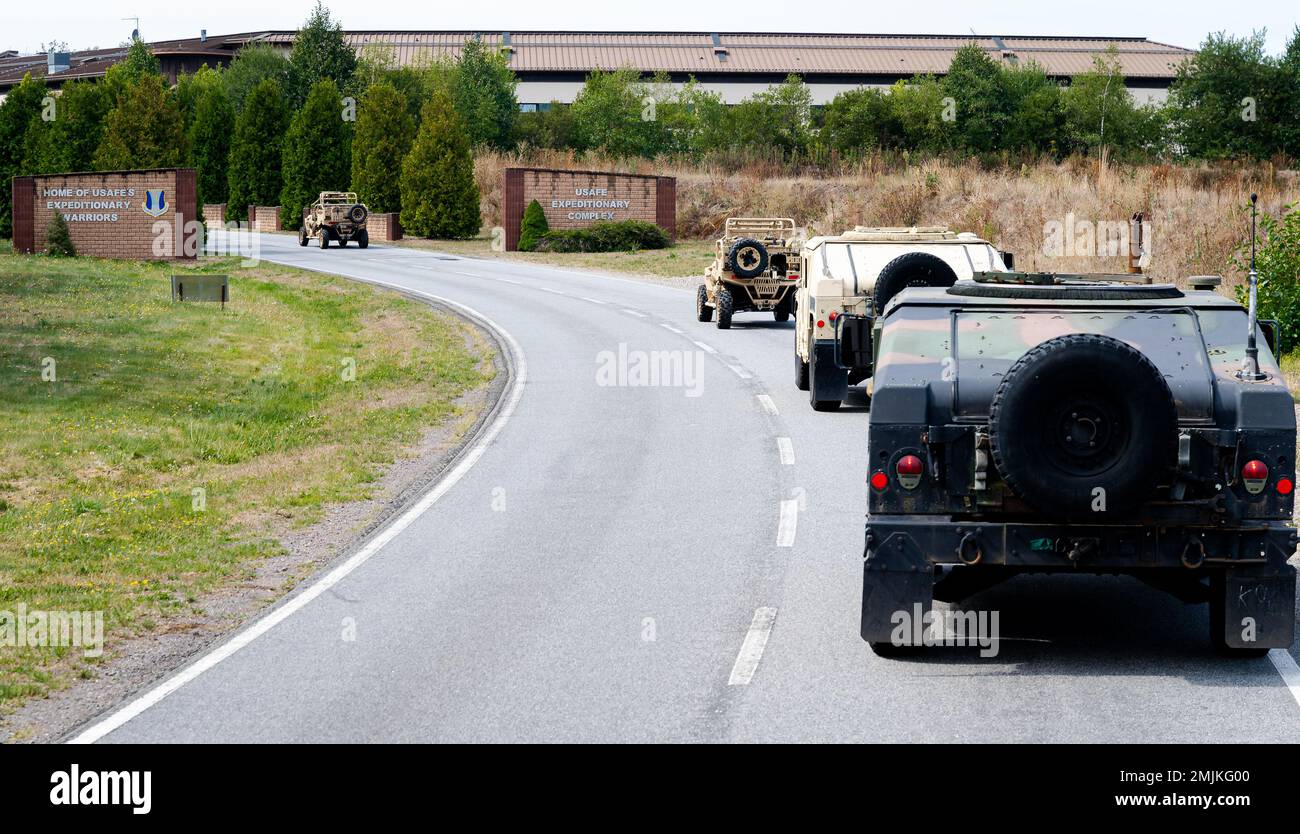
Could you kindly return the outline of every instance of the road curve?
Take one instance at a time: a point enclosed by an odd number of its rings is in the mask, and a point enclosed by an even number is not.
[[[198,659],[162,696],[121,704],[74,734],[78,740],[118,742],[485,741],[1300,741],[1300,693],[1279,676],[1282,658],[1227,662],[1209,652],[1204,614],[1130,579],[1085,577],[1020,578],[981,596],[980,607],[999,610],[1002,641],[993,659],[962,649],[938,649],[916,660],[877,659],[857,636],[865,472],[865,397],[838,413],[815,414],[792,382],[792,325],[742,313],[731,332],[694,322],[692,294],[649,282],[502,261],[461,258],[397,247],[303,249],[289,236],[262,236],[262,258],[438,296],[477,311],[515,342],[528,371],[517,404],[463,477],[324,589],[308,582],[272,612],[294,605],[268,628],[237,633],[219,658]],[[693,371],[680,385],[632,386],[617,373],[648,351],[664,351]]]

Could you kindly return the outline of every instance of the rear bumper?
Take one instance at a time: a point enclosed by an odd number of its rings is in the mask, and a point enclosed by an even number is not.
[[[902,549],[915,553],[913,559],[929,564],[980,564],[1012,567],[1077,569],[1104,571],[1166,567],[1187,569],[1221,567],[1282,570],[1296,549],[1297,529],[1280,521],[1260,522],[1233,528],[1151,527],[1140,525],[1065,525],[956,521],[944,517],[895,515],[868,518],[866,552],[868,562],[877,554]]]
[[[960,565],[971,571],[1026,572],[1030,571],[1156,574],[1193,583],[1211,577],[1206,598],[1223,613],[1223,622],[1211,625],[1226,644],[1235,648],[1287,648],[1295,639],[1296,570],[1287,562],[1296,550],[1297,529],[1279,521],[1261,522],[1236,528],[1152,527],[1137,525],[1072,526],[958,521],[930,516],[884,516],[868,518],[864,564],[861,633],[864,640],[887,643],[895,632],[897,612],[932,606],[936,565]],[[1242,642],[1243,628],[1251,630],[1251,643]]]

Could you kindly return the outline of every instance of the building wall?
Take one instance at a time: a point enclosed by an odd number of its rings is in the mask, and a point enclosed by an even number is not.
[[[193,257],[196,253],[186,255],[184,245],[177,246],[178,238],[186,233],[186,224],[197,219],[194,169],[157,169],[140,171],[64,174],[14,178],[14,250],[26,253],[44,251],[48,226],[56,210],[64,213],[77,254],[109,258],[138,259]],[[146,192],[161,190],[164,200],[161,212],[146,211]],[[155,224],[166,223],[166,228],[156,233]],[[175,227],[179,214],[180,228]]]

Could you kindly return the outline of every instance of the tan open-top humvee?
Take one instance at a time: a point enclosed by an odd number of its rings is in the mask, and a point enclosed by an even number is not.
[[[717,313],[717,328],[730,329],[733,313],[744,311],[772,312],[777,322],[788,321],[794,310],[794,288],[798,275],[797,263],[803,240],[791,218],[727,218],[722,236],[717,240],[715,261],[705,269],[705,283],[697,287],[696,310],[698,322],[709,322]]]
[[[366,227],[369,212],[365,205],[359,203],[356,192],[320,192],[317,200],[304,209],[303,223],[299,231],[299,246],[306,246],[311,239],[317,239],[321,249],[328,248],[330,240],[336,241],[340,247],[345,246],[349,240],[355,240],[359,248],[366,248],[368,244],[368,233]]]

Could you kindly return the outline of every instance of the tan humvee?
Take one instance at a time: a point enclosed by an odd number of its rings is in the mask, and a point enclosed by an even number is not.
[[[727,218],[722,236],[718,239],[715,260],[705,271],[705,283],[697,287],[696,312],[698,322],[709,322],[717,312],[717,328],[730,328],[733,313],[745,311],[772,312],[777,322],[787,321],[793,313],[793,293],[798,255],[802,242],[793,220],[788,218]]]
[[[350,240],[355,240],[360,248],[368,247],[368,232],[366,228],[368,209],[358,201],[356,192],[321,192],[317,200],[304,209],[303,223],[299,231],[299,246],[306,246],[310,239],[317,239],[321,249],[327,248],[332,239],[342,248]]]
[[[835,410],[844,401],[848,387],[870,377],[872,370],[872,330],[876,317],[901,289],[912,286],[950,286],[960,279],[970,279],[975,272],[1004,271],[1011,267],[1010,255],[998,251],[992,244],[971,233],[956,233],[945,227],[858,227],[837,235],[812,237],[804,244],[799,259],[796,295],[795,386],[809,392],[811,406],[817,410]]]

